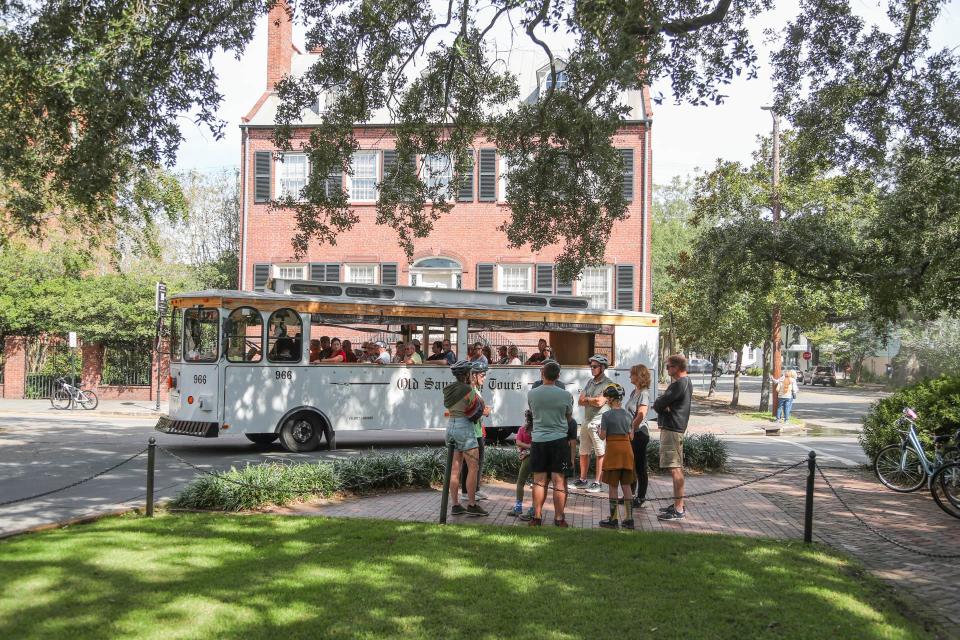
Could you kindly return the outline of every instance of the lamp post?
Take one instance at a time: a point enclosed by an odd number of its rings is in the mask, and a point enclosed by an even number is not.
[[[763,106],[763,110],[770,111],[773,120],[772,179],[771,205],[772,213],[772,231],[775,236],[778,230],[781,208],[778,189],[779,185],[780,160],[779,149],[779,118],[773,107]],[[772,377],[779,378],[782,374],[782,359],[780,335],[782,318],[779,304],[775,303],[772,312],[772,328],[771,332],[772,352]],[[776,417],[778,400],[776,386],[772,385],[771,393],[772,399],[771,413]]]

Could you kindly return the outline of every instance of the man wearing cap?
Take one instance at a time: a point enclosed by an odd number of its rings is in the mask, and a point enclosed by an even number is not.
[[[599,437],[599,432],[602,415],[608,408],[606,399],[603,394],[606,388],[615,383],[604,374],[610,363],[605,356],[597,354],[588,360],[593,377],[585,386],[579,397],[578,404],[584,407],[584,420],[581,426],[580,437],[580,477],[573,487],[580,488],[587,488],[587,492],[598,493],[602,491],[602,482],[603,460],[605,452],[605,442]],[[588,485],[586,479],[591,452],[596,452],[596,480]]]
[[[373,362],[376,364],[391,364],[391,357],[387,349],[387,345],[381,341],[377,341],[375,344],[377,354]]]

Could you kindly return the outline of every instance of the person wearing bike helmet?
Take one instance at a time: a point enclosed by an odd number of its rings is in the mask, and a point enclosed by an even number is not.
[[[480,419],[474,422],[474,431],[478,446],[478,470],[475,488],[475,495],[477,500],[485,500],[489,498],[480,491],[485,445],[485,430],[482,418],[490,415],[491,410],[490,406],[485,406]],[[471,384],[477,393],[482,397],[483,386],[489,366],[481,360],[471,361]],[[460,487],[462,497],[467,497],[467,467],[461,467]]]
[[[625,518],[622,523],[623,528],[634,530],[632,485],[636,479],[633,451],[631,445],[633,436],[632,417],[628,411],[621,406],[626,392],[621,385],[613,383],[602,392],[608,403],[608,410],[602,414],[599,437],[607,443],[603,479],[608,485],[608,493],[610,509],[610,518],[600,521],[600,527],[617,529],[619,525],[618,490],[622,491],[625,510]]]
[[[597,493],[602,492],[602,478],[605,450],[605,442],[599,438],[600,421],[603,413],[608,410],[607,399],[603,395],[604,390],[614,383],[605,373],[610,363],[604,355],[597,354],[588,359],[593,377],[585,386],[579,397],[578,405],[584,407],[584,418],[581,425],[579,454],[580,458],[580,476],[573,486],[577,488],[586,488],[588,492]],[[596,454],[596,480],[588,485],[586,480],[591,452]]]
[[[471,383],[472,363],[465,361],[458,361],[450,367],[456,381],[443,388],[444,404],[449,419],[446,434],[446,443],[454,447],[454,453],[450,476],[449,492],[452,502],[451,515],[485,516],[489,513],[477,504],[475,494],[479,469],[478,444],[475,433],[474,422],[481,417],[485,409],[483,399]],[[467,470],[466,484],[467,488],[467,505],[465,509],[460,503],[460,470],[465,463]]]

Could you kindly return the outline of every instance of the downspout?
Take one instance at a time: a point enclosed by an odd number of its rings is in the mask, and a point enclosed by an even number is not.
[[[247,225],[248,221],[247,216],[248,211],[247,200],[247,168],[248,134],[247,129],[241,125],[242,138],[241,179],[241,213],[242,217],[241,234],[241,245],[240,272],[238,281],[240,290],[246,290],[247,256]]]
[[[641,208],[642,222],[642,249],[641,253],[642,267],[641,296],[640,311],[651,311],[647,306],[649,282],[652,277],[650,273],[649,254],[650,233],[649,228],[649,214],[648,201],[650,174],[648,170],[650,151],[650,128],[652,123],[648,120],[645,127],[643,151],[642,173],[642,185],[643,183]]]

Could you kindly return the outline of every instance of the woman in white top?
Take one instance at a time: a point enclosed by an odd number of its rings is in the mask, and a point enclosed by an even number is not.
[[[634,433],[631,442],[637,479],[634,489],[633,507],[638,508],[643,506],[648,484],[647,461],[646,451],[650,440],[647,417],[650,401],[650,395],[651,373],[645,365],[636,365],[630,368],[630,381],[634,388],[623,407],[631,414]]]
[[[778,397],[778,401],[776,413],[776,422],[781,422],[785,423],[789,421],[792,405],[798,394],[798,385],[796,381],[796,371],[787,369],[780,378],[775,378],[771,375],[771,381],[775,384]]]
[[[508,356],[509,360],[507,364],[516,366],[523,364],[522,363],[519,357],[519,352],[517,346],[510,346],[508,350]]]

